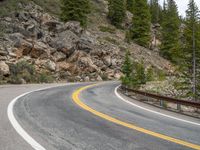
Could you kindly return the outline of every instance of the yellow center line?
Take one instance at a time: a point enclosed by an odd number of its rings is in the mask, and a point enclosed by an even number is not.
[[[152,136],[165,140],[181,145],[198,150],[200,150],[200,145],[198,145],[181,140],[168,136],[158,133],[142,128],[137,126],[133,124],[127,123],[112,117],[103,113],[97,111],[93,109],[81,101],[79,98],[80,93],[85,90],[92,87],[97,85],[98,84],[94,84],[92,85],[85,86],[81,88],[80,88],[73,93],[72,96],[73,101],[79,106],[85,110],[92,113],[93,114],[104,119],[119,125],[135,130]]]

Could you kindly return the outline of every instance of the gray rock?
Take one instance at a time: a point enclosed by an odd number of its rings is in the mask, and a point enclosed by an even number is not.
[[[25,37],[20,33],[14,33],[9,35],[9,39],[13,41],[15,43],[19,43],[20,41],[21,40]]]
[[[51,71],[56,71],[56,65],[53,61],[49,60],[45,63],[46,68]]]
[[[85,82],[89,82],[90,80],[90,79],[87,75],[84,79]]]
[[[15,53],[9,52],[9,56],[13,58],[16,58],[17,56]]]
[[[0,56],[0,61],[5,61],[9,58],[7,56]]]
[[[76,34],[76,35],[80,35],[83,31],[83,28],[81,27],[79,22],[75,21],[71,21],[67,22],[64,26],[64,30],[69,30]]]
[[[8,65],[3,61],[0,61],[0,74],[5,76],[10,74],[10,70]]]
[[[30,54],[32,58],[40,58],[45,59],[49,58],[50,54],[50,50],[49,52],[47,45],[45,45],[45,44],[41,42],[36,42],[38,43],[35,43],[33,48],[31,49],[31,53]]]
[[[13,42],[16,42],[14,43],[14,47],[18,48],[18,49],[22,50],[22,54],[25,55],[29,55],[31,51],[33,48],[33,43],[29,42],[31,41],[22,40],[24,39],[20,39]]]
[[[103,81],[103,78],[102,80],[101,76],[98,75],[97,80],[98,81]]]
[[[64,53],[60,52],[56,52],[56,54],[55,52],[53,56],[55,61],[57,62],[64,61],[66,59],[66,55]]]
[[[104,57],[103,61],[106,66],[110,67],[112,64],[111,56],[107,56],[105,57]]]
[[[89,32],[85,32],[84,35],[83,33],[77,44],[77,48],[78,50],[82,50],[88,53],[93,49],[96,42],[94,37],[91,36]]]
[[[57,49],[58,51],[62,51],[64,53],[69,57],[74,52],[76,48],[76,44],[79,39],[77,35],[70,31],[67,31],[60,33],[58,37],[56,39],[52,39],[50,42],[50,46]]]
[[[7,56],[8,54],[8,52],[0,48],[0,56]]]

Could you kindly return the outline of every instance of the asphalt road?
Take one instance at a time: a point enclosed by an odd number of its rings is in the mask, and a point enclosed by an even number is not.
[[[90,83],[85,83],[83,84],[77,84],[58,87],[31,93],[19,99],[14,106],[14,114],[17,120],[27,133],[47,150],[186,150],[191,148],[171,142],[122,126],[95,115],[90,112],[85,110],[76,104],[72,98],[72,94],[79,88],[87,85]],[[198,145],[200,145],[200,126],[190,124],[148,112],[136,107],[134,107],[124,102],[117,97],[114,92],[115,88],[119,83],[114,82],[110,82],[108,83],[104,83],[85,90],[79,95],[80,100],[85,104],[95,110],[120,120],[148,130],[191,143]],[[10,124],[6,114],[7,105],[14,97],[24,92],[39,88],[38,86],[26,86],[0,88],[0,111],[1,115],[0,130],[0,149],[5,150],[32,150],[31,146],[26,143],[15,131]],[[157,111],[169,115],[183,119],[200,123],[200,120],[188,117],[156,108],[136,101],[131,101],[143,107]],[[46,87],[51,85],[42,85]]]

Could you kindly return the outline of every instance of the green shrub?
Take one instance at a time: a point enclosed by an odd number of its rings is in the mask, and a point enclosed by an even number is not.
[[[130,31],[126,31],[125,40],[127,43],[131,43],[132,40],[132,36]]]
[[[8,80],[8,83],[17,84],[21,84],[25,82],[28,83],[49,83],[53,81],[54,81],[54,79],[51,75],[46,72],[43,72],[38,74],[35,69],[33,65],[26,62],[27,61],[22,61],[15,64],[11,64],[10,66],[10,70],[11,74]]]
[[[37,78],[38,83],[50,83],[54,81],[54,79],[51,75],[46,72],[43,72],[39,74],[38,79]]]
[[[108,79],[108,78],[106,74],[102,74],[101,77],[103,81],[107,81]]]
[[[9,76],[8,82],[14,84],[21,84],[23,81],[24,80],[28,83],[36,82],[35,81],[35,70],[33,65],[26,62],[27,61],[22,61],[20,62],[19,62],[15,64],[11,64],[10,67],[10,78]]]
[[[99,26],[100,31],[103,32],[107,32],[113,34],[117,33],[115,32],[117,31],[113,28],[106,26]]]
[[[114,39],[109,37],[105,37],[105,40],[115,45],[121,45],[117,42],[118,41]]]
[[[157,73],[157,79],[160,81],[162,81],[166,79],[166,75],[164,71],[160,70],[157,70],[156,75]]]
[[[147,81],[149,82],[154,80],[154,71],[152,67],[151,67],[147,69],[146,78]]]

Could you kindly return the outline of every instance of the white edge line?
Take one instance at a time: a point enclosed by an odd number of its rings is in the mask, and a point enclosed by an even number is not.
[[[195,122],[190,121],[182,119],[168,115],[158,112],[154,111],[150,109],[145,108],[134,103],[127,100],[120,95],[117,91],[120,86],[120,85],[116,87],[115,90],[115,94],[118,98],[127,103],[133,106],[149,112],[159,115],[172,119],[187,123],[194,125],[200,126],[200,124]]]
[[[31,147],[35,149],[36,150],[46,150],[46,149],[30,136],[22,127],[18,122],[16,119],[14,115],[13,108],[16,102],[22,97],[31,93],[40,91],[49,89],[57,87],[61,87],[64,86],[69,85],[71,84],[67,84],[65,85],[53,86],[39,89],[28,92],[25,93],[20,95],[14,99],[10,102],[7,109],[7,113],[9,120],[13,127],[16,131],[27,143],[31,145]]]

